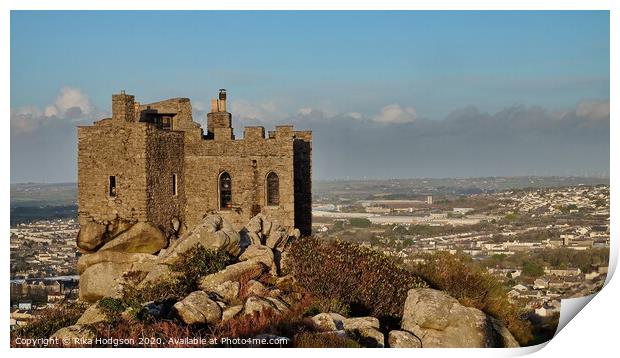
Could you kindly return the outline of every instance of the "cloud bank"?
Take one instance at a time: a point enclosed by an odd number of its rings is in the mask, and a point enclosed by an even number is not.
[[[79,89],[72,87],[63,87],[53,103],[43,107],[31,106],[11,108],[10,119],[11,141],[11,182],[73,182],[77,180],[77,125],[84,125],[108,116],[108,112],[97,110],[92,104],[88,96],[82,93]]]
[[[238,137],[242,136],[243,126],[262,125],[269,129],[278,124],[293,123],[297,129],[309,129],[313,131],[313,179],[366,178],[446,177],[533,175],[609,175],[610,146],[609,99],[584,101],[575,104],[571,110],[557,112],[534,106],[514,105],[491,114],[474,106],[457,109],[441,120],[431,120],[420,116],[413,107],[395,103],[378,108],[374,113],[350,112],[334,113],[311,107],[302,107],[287,114],[274,100],[261,103],[240,100],[232,102],[230,108]],[[109,114],[96,109],[85,94],[74,88],[65,87],[52,104],[42,107],[30,106],[11,109],[11,181],[76,181],[76,125],[89,123]],[[204,115],[207,109],[195,100],[195,120],[205,126]]]

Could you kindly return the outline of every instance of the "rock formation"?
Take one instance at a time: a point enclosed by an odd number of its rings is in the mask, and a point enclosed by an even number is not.
[[[97,303],[104,297],[121,298],[126,274],[131,273],[139,278],[135,285],[157,284],[171,278],[176,274],[171,268],[189,249],[198,246],[227,253],[237,261],[219,271],[200,277],[197,290],[171,302],[141,302],[143,311],[155,318],[175,318],[188,325],[215,325],[222,322],[268,311],[278,315],[288,311],[302,296],[296,296],[287,288],[295,285],[295,277],[287,273],[282,261],[290,242],[300,236],[298,230],[282,227],[259,213],[239,233],[218,215],[205,216],[202,222],[193,228],[185,229],[178,235],[167,235],[147,223],[129,224],[125,222],[103,224],[88,223],[79,234],[78,244],[86,253],[79,259],[78,269],[81,274],[80,285],[80,300],[93,303],[73,326],[63,328],[54,334],[55,337],[92,337],[94,332],[90,327],[109,319]],[[463,306],[454,298],[441,291],[422,288],[409,290],[403,311],[400,329],[388,330],[374,317],[347,317],[330,311],[305,318],[314,329],[316,335],[333,335],[346,339],[352,339],[366,347],[420,348],[437,347],[517,347],[518,343],[501,322],[477,309]],[[170,224],[177,232],[183,225],[178,220]],[[125,310],[120,316],[129,314],[136,307]]]
[[[239,232],[235,231],[231,225],[217,215],[207,215],[201,223],[187,231],[177,238],[167,236],[161,231],[148,223],[140,222],[132,224],[120,220],[106,225],[89,222],[85,223],[78,236],[78,246],[86,253],[79,258],[78,269],[81,275],[80,282],[80,300],[88,302],[94,302],[104,297],[120,298],[123,274],[130,272],[139,273],[145,277],[145,282],[153,282],[172,274],[170,268],[184,252],[198,245],[208,249],[222,251],[239,258],[240,262],[212,275],[206,276],[200,287],[206,291],[214,291],[219,294],[218,287],[223,284],[237,281],[241,276],[250,272],[255,272],[257,276],[266,270],[276,274],[280,271],[278,261],[291,239],[300,237],[298,230],[283,227],[259,214],[250,220],[246,228]],[[181,225],[177,218],[170,226],[178,229]]]
[[[456,299],[441,291],[424,288],[410,290],[406,300],[401,324],[402,330],[411,333],[420,340],[422,347],[470,347],[475,348],[498,347],[518,347],[518,344],[512,335],[504,325],[496,319],[475,308],[462,306]],[[403,342],[400,336],[395,336],[393,340]]]

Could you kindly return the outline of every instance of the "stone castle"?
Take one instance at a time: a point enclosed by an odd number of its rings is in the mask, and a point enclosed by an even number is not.
[[[206,214],[218,214],[239,229],[253,217],[260,213],[284,226],[297,228],[305,235],[311,232],[311,131],[294,131],[292,125],[277,126],[265,136],[264,127],[244,127],[243,139],[236,139],[231,125],[232,116],[226,109],[226,90],[220,89],[218,98],[211,101],[211,111],[207,115],[207,131],[193,120],[190,100],[186,98],[175,98],[143,105],[123,91],[112,96],[112,117],[98,120],[92,126],[78,126],[78,214],[81,226],[84,222],[109,223],[121,221],[132,222],[148,222],[166,232],[173,226],[194,227]]]

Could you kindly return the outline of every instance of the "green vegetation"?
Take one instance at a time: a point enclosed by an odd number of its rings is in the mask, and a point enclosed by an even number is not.
[[[135,277],[134,281],[130,275],[128,277],[130,284],[124,286],[123,295],[123,302],[126,306],[136,308],[138,313],[141,308],[141,303],[152,301],[160,302],[170,300],[179,300],[185,297],[190,293],[197,290],[200,278],[219,271],[223,269],[234,262],[232,258],[227,254],[223,252],[207,249],[199,245],[197,245],[181,255],[180,259],[175,264],[171,265],[172,277],[167,277],[166,280],[151,282],[138,286],[130,283],[139,281],[140,277]]]
[[[439,252],[434,254],[423,255],[425,263],[414,265],[412,271],[425,280],[434,288],[445,291],[452,296],[458,299],[463,305],[477,308],[502,321],[521,345],[525,345],[532,340],[532,328],[530,323],[525,319],[523,311],[516,305],[510,302],[506,288],[495,278],[489,274],[469,257],[464,255],[452,255],[446,252]]]
[[[538,264],[531,262],[528,261],[523,264],[522,273],[523,275],[531,277],[539,277],[543,275],[544,275],[544,268]]]
[[[106,297],[101,299],[98,303],[98,307],[106,316],[110,322],[115,323],[121,320],[121,314],[124,310],[128,308],[124,302],[121,299]]]
[[[442,235],[449,235],[470,232],[478,232],[482,231],[491,230],[495,228],[495,226],[491,224],[487,223],[478,223],[480,224],[466,225],[455,226],[449,225],[437,226],[423,225],[419,224],[415,225],[410,225],[408,232],[411,235],[417,235],[425,237],[435,236]]]
[[[351,227],[367,228],[371,226],[371,221],[365,218],[352,218],[349,220]]]
[[[310,306],[309,306],[304,315],[309,316],[313,316],[320,313],[325,312],[333,312],[338,313],[346,317],[351,316],[351,308],[348,304],[344,303],[339,300],[335,298],[315,298]]]
[[[287,263],[301,286],[320,298],[335,299],[342,303],[349,305],[354,313],[369,314],[380,318],[388,318],[399,317],[402,313],[402,308],[409,289],[419,287],[427,287],[426,283],[416,275],[398,265],[394,260],[379,252],[351,243],[338,240],[334,241],[326,241],[313,237],[306,237],[295,242],[290,249],[287,259]]]
[[[580,251],[564,248],[550,248],[531,251],[517,252],[513,255],[502,257],[504,258],[492,257],[482,262],[485,267],[491,267],[510,268],[523,267],[525,272],[527,265],[529,273],[541,273],[536,270],[533,272],[529,270],[535,268],[534,266],[556,268],[579,267],[583,273],[592,271],[595,267],[608,265],[609,255],[609,248],[593,248],[588,250]]]

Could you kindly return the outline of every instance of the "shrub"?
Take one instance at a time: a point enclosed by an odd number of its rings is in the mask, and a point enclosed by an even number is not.
[[[359,343],[346,337],[342,337],[335,333],[325,332],[327,333],[300,333],[295,336],[293,345],[297,348],[361,348]]]
[[[138,313],[142,303],[153,301],[159,302],[171,300],[179,300],[185,297],[194,291],[198,290],[198,286],[201,278],[207,275],[220,271],[233,262],[233,258],[224,252],[207,249],[199,244],[183,253],[177,262],[170,267],[174,274],[173,277],[169,277],[164,280],[146,283],[139,286],[137,284],[138,279],[136,277],[136,282],[131,282],[131,275],[127,277],[130,281],[130,283],[123,287],[123,300],[126,305],[137,309]]]
[[[11,338],[12,346],[15,339],[19,337],[22,338],[29,338],[33,339],[48,338],[59,329],[75,324],[87,308],[84,304],[72,303],[57,307],[45,309],[30,322],[26,325],[17,328],[11,332]]]
[[[379,317],[400,317],[409,288],[426,287],[426,283],[416,275],[398,265],[389,257],[377,251],[351,243],[338,240],[328,242],[315,237],[305,237],[292,244],[287,259],[287,263],[301,286],[320,298],[333,299],[350,306],[353,312],[369,314]]]
[[[474,262],[471,258],[461,254],[456,256],[446,252],[438,252],[438,253],[423,255],[426,262],[413,266],[413,272],[423,278],[434,288],[445,291],[460,301],[463,305],[477,308],[502,321],[522,346],[529,343],[533,337],[531,324],[524,317],[525,312],[510,301],[505,287],[500,282]]]
[[[313,298],[305,292],[300,300],[295,303],[286,311],[278,314],[273,309],[268,309],[248,315],[244,315],[220,323],[214,327],[211,333],[213,337],[217,338],[228,337],[251,337],[263,333],[269,333],[286,337],[293,337],[297,334],[304,332],[312,331],[314,327],[312,323],[304,318],[304,313],[313,302]]]
[[[313,316],[322,312],[333,312],[338,313],[346,317],[351,316],[351,308],[348,304],[344,303],[339,300],[335,298],[315,298],[312,303],[308,308],[304,315],[309,316]]]
[[[121,317],[121,313],[127,308],[126,304],[120,299],[108,297],[104,297],[97,303],[98,307],[106,316],[110,322],[114,324],[120,321]]]
[[[544,268],[536,263],[527,261],[523,265],[522,271],[523,275],[533,277],[539,277],[545,274],[544,269]]]
[[[351,226],[356,227],[362,228],[366,228],[370,227],[371,223],[370,220],[369,220],[365,218],[351,218],[349,221]]]

